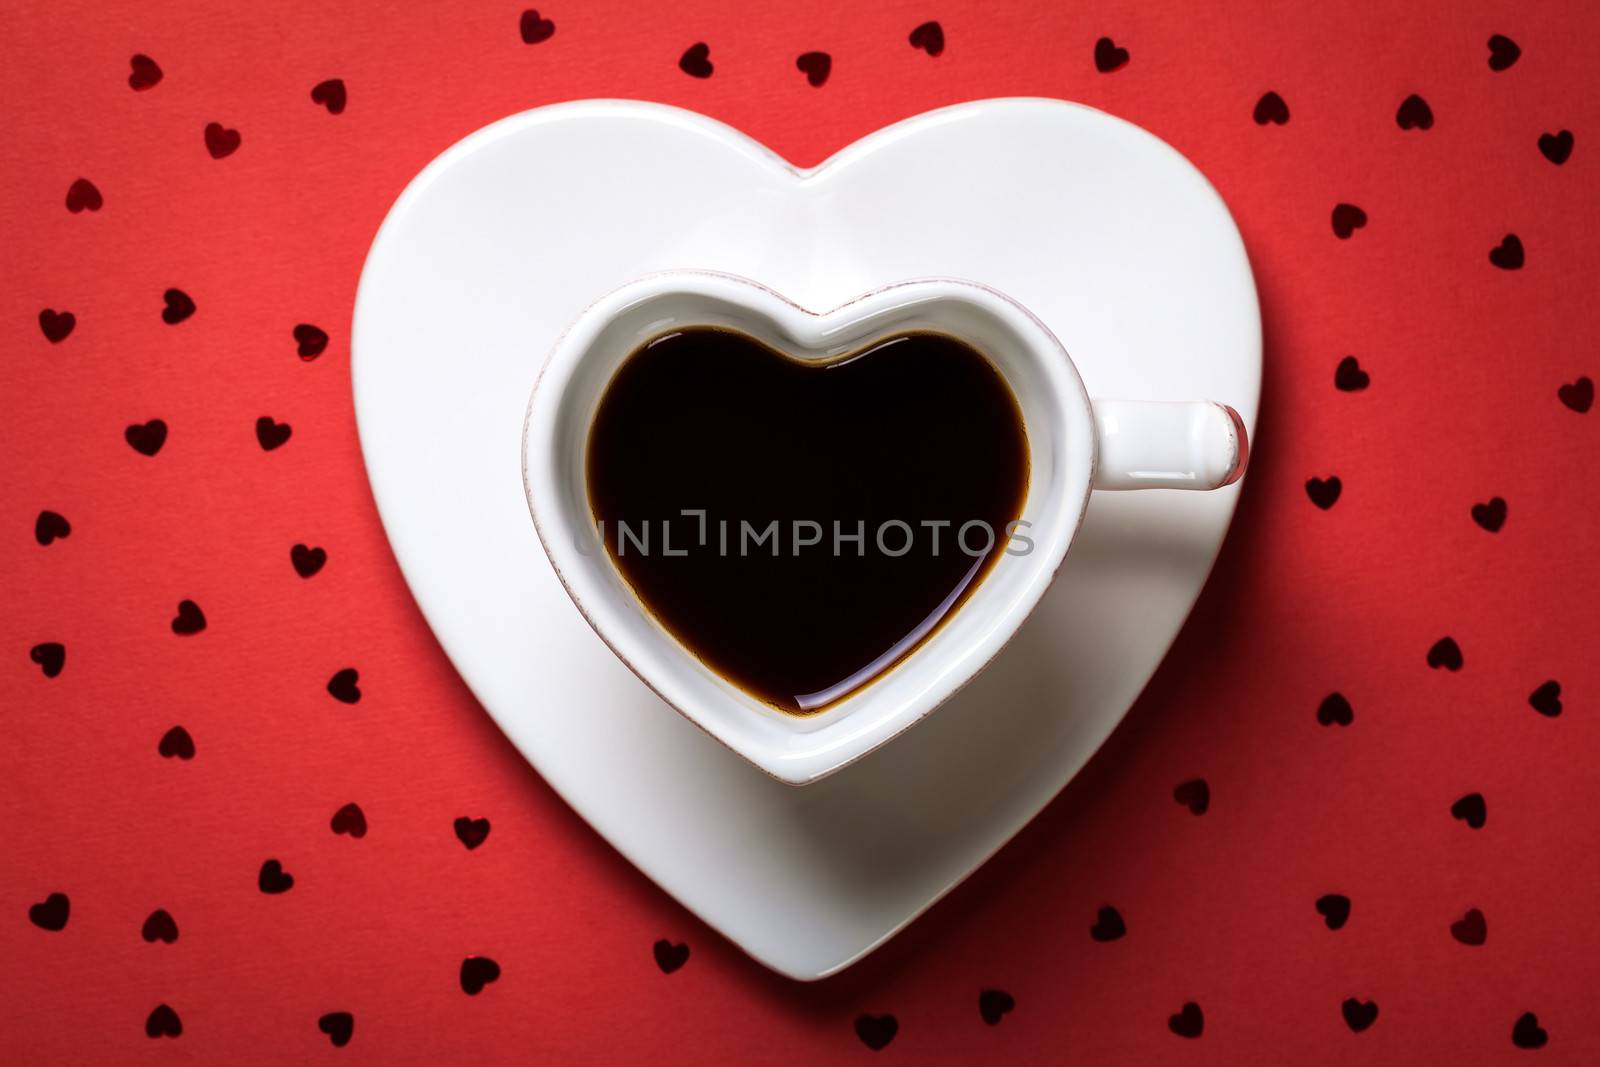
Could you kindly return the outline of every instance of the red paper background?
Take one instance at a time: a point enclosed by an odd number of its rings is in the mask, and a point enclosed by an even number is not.
[[[0,1059],[25,1064],[255,1061],[815,1063],[826,1058],[1214,1064],[1600,1062],[1600,810],[1595,795],[1600,410],[1569,411],[1557,387],[1599,371],[1600,191],[1589,138],[1600,126],[1600,16],[1581,2],[983,4],[953,1],[783,5],[548,1],[554,37],[525,46],[516,4],[15,5],[0,15],[0,96],[7,110],[0,328],[0,815]],[[887,122],[950,102],[1013,93],[1079,99],[1149,127],[1200,165],[1233,208],[1258,274],[1268,346],[1256,462],[1215,575],[1165,667],[1092,766],[992,863],[889,946],[839,978],[804,987],[769,974],[701,925],[612,852],[531,772],[467,693],[417,613],[376,520],[356,443],[347,368],[350,305],[368,242],[395,195],[429,158],[484,123],[535,105],[592,95],[654,99],[705,111],[807,165]],[[475,998],[462,994],[456,971],[469,954],[493,956],[504,976]],[[873,1054],[851,1027],[861,1013],[893,1013],[899,1034]],[[156,416],[171,427],[159,456],[137,455],[122,430]],[[27,911],[55,891],[72,899],[65,930],[40,930]],[[291,327],[318,323],[333,339],[314,363],[297,358]],[[364,840],[330,833],[331,813],[355,800],[371,824]],[[182,1038],[149,1040],[142,1024],[159,1002],[182,1016]],[[212,120],[241,131],[240,150],[214,161],[201,137]],[[1198,818],[1172,799],[1175,784],[1207,778],[1212,806]],[[139,925],[158,906],[178,921],[176,944],[144,943]],[[1460,945],[1448,927],[1474,906],[1487,916],[1487,944]],[[1528,250],[1521,271],[1496,270],[1486,253],[1512,231]],[[1330,891],[1352,898],[1349,924],[1330,932],[1312,904]],[[1537,1053],[1513,1047],[1512,1024],[1532,1010],[1550,1038]],[[68,517],[72,535],[41,548],[30,533],[43,508]],[[101,211],[69,214],[62,199],[80,176],[104,193]],[[1427,98],[1432,129],[1400,130],[1395,110],[1410,92]],[[1466,656],[1458,674],[1428,668],[1423,657],[1447,633]],[[332,1010],[354,1013],[354,1040],[334,1050],[316,1020]],[[1333,368],[1349,353],[1372,375],[1365,392],[1336,391]],[[1318,702],[1337,689],[1356,709],[1349,727],[1318,725]],[[336,703],[324,687],[341,667],[360,669],[361,703]],[[1017,1008],[993,1027],[976,1010],[982,988],[1009,991]],[[193,760],[161,759],[156,742],[177,723],[196,740]],[[290,893],[262,895],[255,874],[273,856],[296,878]],[[812,89],[793,62],[810,49],[833,55],[831,79]],[[948,47],[935,59],[906,43],[923,20],[940,20]],[[159,318],[167,287],[188,291],[199,311],[177,327]],[[664,976],[650,953],[658,937],[689,944],[688,964]],[[1371,220],[1347,241],[1333,236],[1330,209],[1358,203]],[[304,580],[289,565],[295,542],[327,548],[324,571]],[[1178,1038],[1166,1022],[1188,1000],[1204,1008],[1203,1037]],[[308,92],[331,76],[348,84],[348,109],[331,116]],[[175,637],[168,624],[184,597],[204,608],[205,632]],[[264,453],[252,429],[262,414],[293,425],[289,443]],[[488,841],[468,852],[451,831],[458,815],[491,819]],[[1126,918],[1127,936],[1101,944],[1087,930],[1107,903]],[[154,57],[165,78],[142,93],[126,83],[133,53]],[[1288,101],[1288,124],[1257,126],[1251,109],[1267,89]],[[45,678],[27,650],[46,640],[68,648],[61,676]],[[1487,798],[1487,825],[1470,830],[1448,808],[1473,790]],[[37,324],[41,308],[73,311],[75,332],[52,345]],[[1486,65],[1491,33],[1514,37],[1523,56],[1498,74]],[[1127,66],[1102,75],[1091,57],[1102,34],[1130,50]],[[710,44],[711,79],[686,77],[676,60],[696,40]],[[1347,996],[1379,1004],[1376,1024],[1354,1034],[1340,1015]],[[1331,510],[1312,506],[1303,483],[1336,473],[1344,490]],[[1509,505],[1498,534],[1475,526],[1468,509],[1497,495]],[[1527,696],[1550,678],[1562,684],[1563,714],[1536,715]],[[1553,166],[1536,139],[1566,128],[1576,135],[1571,159]]]

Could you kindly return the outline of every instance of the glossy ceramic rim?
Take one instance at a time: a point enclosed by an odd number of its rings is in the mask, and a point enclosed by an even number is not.
[[[959,279],[916,279],[883,286],[822,313],[806,309],[752,279],[714,271],[670,269],[633,280],[596,301],[563,333],[544,362],[530,393],[521,439],[524,492],[541,544],[569,596],[602,641],[663,701],[712,737],[780,782],[805,786],[850,765],[924,719],[984,669],[1022,625],[1054,579],[1086,510],[1096,462],[1097,434],[1090,400],[1070,357],[1048,328],[1019,303],[986,285]],[[993,363],[1021,407],[1030,450],[1030,482],[1022,511],[1036,546],[1025,556],[1002,555],[956,610],[909,654],[875,679],[813,715],[792,717],[769,707],[708,668],[651,615],[604,553],[582,551],[560,531],[591,530],[583,460],[593,414],[606,383],[639,343],[675,325],[705,325],[708,313],[799,360],[821,360],[899,332],[935,330],[971,343]],[[703,309],[675,314],[673,305]]]

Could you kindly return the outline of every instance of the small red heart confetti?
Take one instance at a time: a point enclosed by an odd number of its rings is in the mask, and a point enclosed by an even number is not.
[[[325,564],[327,557],[326,551],[320,547],[310,547],[304,544],[296,544],[291,549],[291,562],[297,574],[303,578],[310,578],[319,572]]]
[[[1341,1012],[1347,1025],[1352,1032],[1360,1033],[1371,1027],[1378,1017],[1378,1005],[1371,1001],[1363,1002],[1356,998],[1348,998],[1341,1004]]]
[[[1397,125],[1403,130],[1417,129],[1425,131],[1431,129],[1434,123],[1434,116],[1428,103],[1419,95],[1413,94],[1406,97],[1399,107],[1396,116]]]
[[[149,944],[158,941],[169,944],[175,942],[179,935],[177,924],[171,915],[165,909],[157,909],[148,916],[142,925],[141,932],[142,939]]]
[[[1098,911],[1096,921],[1090,928],[1091,938],[1096,941],[1107,942],[1121,939],[1126,933],[1126,925],[1120,913],[1115,907],[1103,906]]]
[[[1593,403],[1595,391],[1593,380],[1584,375],[1571,383],[1561,385],[1557,391],[1558,398],[1562,404],[1571,410],[1580,414],[1588,413]]]
[[[1497,72],[1506,70],[1516,62],[1521,53],[1520,47],[1510,38],[1500,34],[1494,34],[1488,40],[1489,55],[1488,64],[1491,70]]]
[[[1127,49],[1117,46],[1110,37],[1102,37],[1097,40],[1094,50],[1094,64],[1099,73],[1110,73],[1121,69],[1128,64],[1130,56]]]
[[[892,1015],[877,1015],[863,1014],[854,1021],[854,1029],[860,1041],[873,1051],[879,1051],[893,1041],[898,1031],[898,1020]]]
[[[1463,796],[1451,805],[1450,812],[1453,818],[1465,822],[1471,829],[1480,829],[1485,825],[1487,812],[1485,799],[1481,793],[1472,793]]]
[[[1434,669],[1442,668],[1451,672],[1458,672],[1464,665],[1463,653],[1456,641],[1448,635],[1439,639],[1429,650],[1426,657],[1427,666]]]
[[[945,39],[941,24],[936,21],[929,21],[919,25],[912,30],[908,39],[912,47],[923,51],[931,57],[938,57],[945,49]]]
[[[990,1026],[999,1025],[1004,1015],[1015,1009],[1015,999],[1009,994],[1001,990],[987,989],[980,992],[979,1001],[979,1013],[984,1022]]]
[[[258,874],[258,888],[263,894],[276,895],[287,892],[294,887],[295,881],[292,875],[284,871],[281,862],[276,859],[269,859],[263,863]]]
[[[157,1006],[146,1019],[145,1032],[148,1037],[154,1039],[164,1037],[177,1038],[181,1036],[183,1031],[181,1021],[177,1013],[169,1006],[163,1003]]]
[[[1172,1033],[1188,1039],[1197,1039],[1202,1035],[1204,1027],[1203,1011],[1196,1002],[1186,1002],[1179,1013],[1169,1016],[1168,1026]]]
[[[1368,221],[1366,213],[1358,206],[1347,203],[1339,203],[1332,211],[1331,220],[1333,232],[1340,239],[1348,239],[1356,230],[1364,227]]]
[[[48,546],[57,540],[70,536],[72,528],[70,523],[65,517],[54,511],[44,510],[37,515],[34,529],[36,542],[41,546]]]
[[[1370,383],[1369,374],[1362,369],[1356,357],[1348,354],[1338,364],[1335,375],[1335,387],[1341,391],[1350,392],[1365,390]]]
[[[196,312],[196,304],[188,294],[178,288],[168,288],[163,295],[164,306],[161,316],[162,320],[169,325],[176,325],[185,321]]]
[[[1563,165],[1571,155],[1574,143],[1574,136],[1570,130],[1562,130],[1557,134],[1543,133],[1538,140],[1538,146],[1541,153],[1549,162],[1558,166]]]
[[[1342,894],[1326,894],[1315,901],[1315,910],[1324,917],[1325,924],[1329,930],[1339,930],[1347,923],[1351,909],[1351,900]]]
[[[459,979],[462,990],[467,994],[474,996],[478,994],[488,985],[498,980],[501,976],[501,969],[494,959],[481,956],[469,956],[464,959],[460,967]]]
[[[1278,125],[1286,124],[1289,119],[1289,110],[1286,103],[1278,93],[1270,90],[1260,98],[1254,108],[1253,119],[1259,125],[1273,124]]]
[[[313,361],[325,351],[329,339],[328,334],[314,324],[300,323],[293,328],[292,334],[297,344],[297,353],[302,361],[309,362]]]
[[[186,761],[195,757],[196,749],[192,737],[182,725],[172,727],[163,735],[158,744],[158,754],[165,758],[175,758]]]
[[[1488,532],[1498,532],[1504,524],[1507,516],[1507,504],[1503,498],[1495,497],[1488,502],[1475,504],[1471,508],[1471,515],[1475,523]]]
[[[367,822],[363,811],[356,803],[352,802],[340,808],[330,820],[330,827],[333,833],[347,835],[355,839],[363,838],[367,832]]]
[[[709,46],[702,41],[693,45],[684,52],[679,61],[679,67],[684,73],[696,78],[704,79],[711,77],[714,69],[713,64],[709,60]]]
[[[66,650],[64,645],[58,642],[45,642],[34,645],[30,650],[30,660],[39,666],[44,677],[53,678],[58,677],[64,666]]]
[[[189,599],[183,599],[178,606],[178,612],[171,622],[171,629],[175,634],[187,636],[201,633],[206,627],[206,619],[198,604]]]
[[[519,21],[519,30],[522,41],[529,45],[541,43],[553,36],[556,28],[554,21],[541,17],[536,8],[523,11]]]
[[[1347,726],[1353,722],[1353,709],[1348,699],[1338,692],[1334,692],[1324,699],[1319,706],[1316,714],[1317,720],[1321,725],[1328,726],[1334,725]]]
[[[1337,476],[1330,476],[1326,479],[1313,477],[1304,484],[1308,497],[1319,509],[1327,510],[1334,506],[1342,494],[1342,480]]]
[[[43,901],[31,905],[28,912],[30,922],[41,929],[52,932],[58,932],[64,929],[68,922],[70,914],[70,901],[67,895],[59,892],[53,892]]]
[[[486,818],[473,819],[463,816],[454,820],[454,830],[455,834],[461,842],[469,851],[477,848],[487,839],[491,828],[490,821]]]
[[[353,1035],[354,1017],[350,1012],[335,1012],[322,1015],[318,1021],[318,1029],[329,1036],[332,1047],[341,1048],[348,1044]]]
[[[208,152],[213,159],[219,160],[232,155],[242,144],[242,137],[239,131],[227,128],[216,122],[211,122],[204,128],[204,141]]]
[[[1520,270],[1524,265],[1525,261],[1524,246],[1515,233],[1505,235],[1500,244],[1489,252],[1489,260],[1495,267],[1508,271]]]
[[[1541,715],[1551,718],[1557,717],[1563,712],[1563,705],[1560,699],[1561,687],[1559,682],[1552,679],[1542,684],[1530,694],[1529,701],[1530,706]]]
[[[808,52],[799,56],[796,61],[796,68],[806,75],[808,83],[814,87],[820,87],[826,83],[831,71],[831,56],[824,52]]]
[[[676,944],[666,939],[661,939],[653,944],[653,954],[658,967],[664,974],[671,974],[681,968],[688,960],[690,953],[689,945],[681,943]]]
[[[280,447],[288,441],[292,434],[292,428],[289,424],[276,422],[269,416],[261,416],[256,420],[255,431],[259,446],[265,451],[272,451]]]
[[[48,308],[40,311],[38,318],[41,330],[46,339],[53,344],[58,344],[71,334],[76,324],[76,316],[70,311],[59,312]]]
[[[97,187],[86,178],[78,178],[70,185],[65,201],[67,209],[75,214],[85,211],[98,212],[103,205],[103,197]]]
[[[163,72],[159,65],[147,55],[135,54],[130,59],[130,71],[128,82],[130,88],[136,91],[143,91],[152,88],[162,80]]]
[[[168,429],[166,423],[158,418],[142,424],[129,425],[124,432],[125,441],[136,451],[143,455],[153,457],[161,450],[168,436]]]
[[[1487,932],[1486,920],[1481,910],[1474,907],[1465,913],[1461,919],[1451,924],[1450,933],[1453,938],[1462,944],[1470,946],[1481,946],[1486,942]]]
[[[1541,1048],[1548,1043],[1548,1032],[1539,1026],[1537,1017],[1534,1013],[1528,1012],[1519,1017],[1513,1027],[1512,1038],[1513,1043],[1517,1048],[1532,1050]]]
[[[1197,778],[1182,783],[1174,789],[1173,795],[1176,802],[1188,808],[1193,815],[1202,816],[1209,810],[1210,794],[1208,782],[1203,778]]]
[[[339,115],[344,111],[347,101],[347,92],[344,80],[337,78],[321,81],[310,90],[310,97],[313,102],[324,107],[332,115]]]
[[[358,685],[359,673],[355,668],[344,668],[335,673],[328,683],[327,690],[333,697],[343,703],[354,704],[360,701],[362,693]]]

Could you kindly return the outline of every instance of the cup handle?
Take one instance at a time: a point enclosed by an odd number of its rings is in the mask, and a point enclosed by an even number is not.
[[[1093,399],[1092,404],[1098,432],[1098,461],[1093,483],[1094,490],[1172,489],[1213,490],[1233,483],[1242,476],[1248,463],[1248,440],[1242,419],[1233,408],[1211,401],[1170,402]]]

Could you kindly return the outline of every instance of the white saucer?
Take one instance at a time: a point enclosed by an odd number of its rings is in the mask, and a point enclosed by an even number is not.
[[[637,102],[580,102],[529,111],[480,130],[432,162],[397,201],[374,243],[360,283],[353,330],[354,401],[370,480],[389,538],[423,613],[476,696],[538,771],[608,841],[678,900],[767,966],[798,979],[819,979],[872,950],[982,864],[1067,783],[1115,727],[1159,663],[1201,589],[1230,520],[1239,486],[1212,493],[1095,494],[1062,574],[1031,620],[985,673],[926,721],[858,764],[803,790],[771,780],[662,704],[603,645],[568,599],[539,545],[523,496],[519,447],[524,407],[538,367],[559,333],[591,301],[643,272],[691,266],[754,277],[816,310],[895,280],[928,276],[971,277],[1006,292],[1037,313],[1070,350],[1092,395],[1225,401],[1254,429],[1262,363],[1258,306],[1244,247],[1222,201],[1195,168],[1153,135],[1088,107],[1018,98],[966,104],[921,115],[872,134],[811,171],[798,171],[738,132],[694,113]]]

